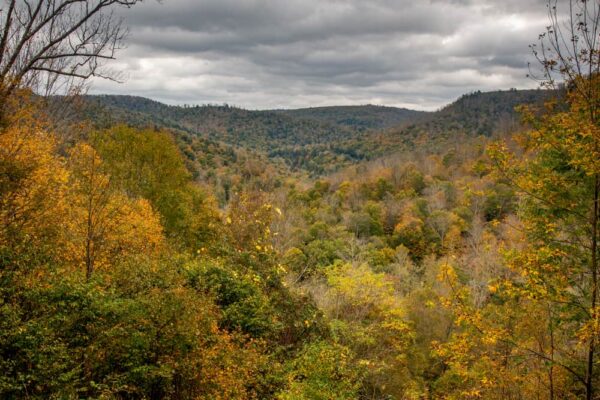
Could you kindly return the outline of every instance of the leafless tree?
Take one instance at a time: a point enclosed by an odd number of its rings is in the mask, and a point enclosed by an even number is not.
[[[120,18],[114,13],[117,7],[130,7],[142,0],[0,0],[0,113],[4,109],[7,99],[21,88],[28,88],[39,94],[68,93],[79,86],[88,78],[95,76],[111,79],[117,79],[109,70],[103,70],[103,61],[114,58],[115,51],[121,48],[127,31]]]
[[[531,71],[530,76],[540,82],[542,86],[555,89],[564,84],[571,85],[571,90],[576,90],[591,106],[591,117],[595,122],[597,118],[597,109],[596,104],[600,96],[595,85],[589,83],[600,74],[600,0],[594,0],[548,0],[547,6],[549,23],[544,33],[540,34],[538,43],[530,46],[542,70],[537,73]]]

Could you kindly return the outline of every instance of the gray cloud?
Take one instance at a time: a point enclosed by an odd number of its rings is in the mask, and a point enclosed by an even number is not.
[[[337,104],[382,104],[434,110],[467,91],[535,87],[535,83],[527,78],[527,63],[531,58],[528,47],[547,24],[545,0],[226,0],[165,0],[161,3],[147,1],[123,13],[130,30],[129,47],[121,52],[110,67],[125,72],[126,82],[122,84],[95,80],[92,92],[141,95],[170,103],[228,103],[250,108],[300,107]]]

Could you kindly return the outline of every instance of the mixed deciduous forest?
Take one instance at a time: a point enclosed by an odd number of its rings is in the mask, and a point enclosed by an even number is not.
[[[77,84],[101,73],[99,60],[112,57],[125,31],[110,15],[115,6],[135,7],[136,0],[26,0],[3,1],[0,70],[0,399],[416,399],[600,399],[600,310],[598,287],[600,268],[600,85],[599,6],[591,1],[572,1],[571,31],[563,29],[550,8],[550,25],[533,52],[540,62],[541,89],[467,94],[435,113],[380,106],[323,107],[294,110],[250,111],[226,105],[169,106],[147,99],[125,96],[79,96]]]

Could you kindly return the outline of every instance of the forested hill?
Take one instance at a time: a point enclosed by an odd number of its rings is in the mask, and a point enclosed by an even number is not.
[[[139,97],[125,96],[87,96],[85,110],[87,117],[103,127],[116,123],[121,122],[136,126],[154,126],[178,129],[212,140],[267,154],[271,158],[282,158],[291,168],[307,170],[314,174],[326,173],[332,168],[368,158],[370,154],[364,147],[367,142],[361,138],[364,133],[350,127],[307,119],[298,118],[272,111],[251,111],[229,106],[196,106],[188,107],[170,106]]]
[[[397,137],[407,143],[422,143],[426,141],[437,141],[447,139],[451,139],[457,135],[477,136],[481,135],[486,136],[514,132],[520,126],[520,117],[515,109],[520,105],[540,105],[546,100],[557,94],[553,91],[543,90],[518,90],[513,89],[505,91],[483,92],[479,91],[463,95],[456,101],[435,112],[429,114],[424,118],[416,122],[390,128],[387,132],[388,136]]]
[[[93,115],[94,118],[105,118],[127,122],[135,125],[142,124],[152,124],[186,130],[215,139],[256,150],[270,150],[283,146],[287,146],[329,143],[354,137],[357,132],[352,129],[339,125],[307,118],[297,118],[285,113],[269,111],[252,111],[226,105],[180,106],[171,106],[140,97],[104,95],[100,96],[89,96],[87,100],[105,107],[108,115]]]
[[[548,96],[548,92],[540,90],[484,92],[477,92],[463,96],[455,102],[436,112],[422,112],[398,108],[368,105],[364,106],[319,107],[294,110],[278,110],[252,111],[230,106],[171,106],[141,97],[105,95],[97,96],[85,96],[85,114],[101,127],[121,122],[140,127],[152,126],[173,128],[214,141],[265,154],[272,159],[281,159],[294,170],[306,170],[315,175],[327,173],[356,162],[371,159],[397,151],[425,145],[431,148],[443,146],[445,141],[459,135],[476,136],[511,131],[519,124],[519,118],[514,109],[519,104],[538,103]]]
[[[274,110],[276,112],[298,118],[313,120],[351,127],[358,130],[373,129],[380,129],[395,126],[404,122],[414,120],[420,116],[428,115],[427,112],[411,110],[410,109],[372,105],[362,105],[360,106],[342,106],[316,107],[287,110]]]

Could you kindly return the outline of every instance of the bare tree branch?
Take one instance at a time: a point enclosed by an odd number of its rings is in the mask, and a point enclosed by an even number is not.
[[[123,47],[123,41],[127,33],[120,18],[115,15],[114,11],[117,6],[128,8],[143,0],[0,0],[0,114],[8,97],[21,88],[28,88],[39,94],[53,94],[56,88],[68,92],[82,84],[87,79],[93,76],[116,79],[114,75],[107,71],[102,71],[103,61],[113,59],[117,50]]]

